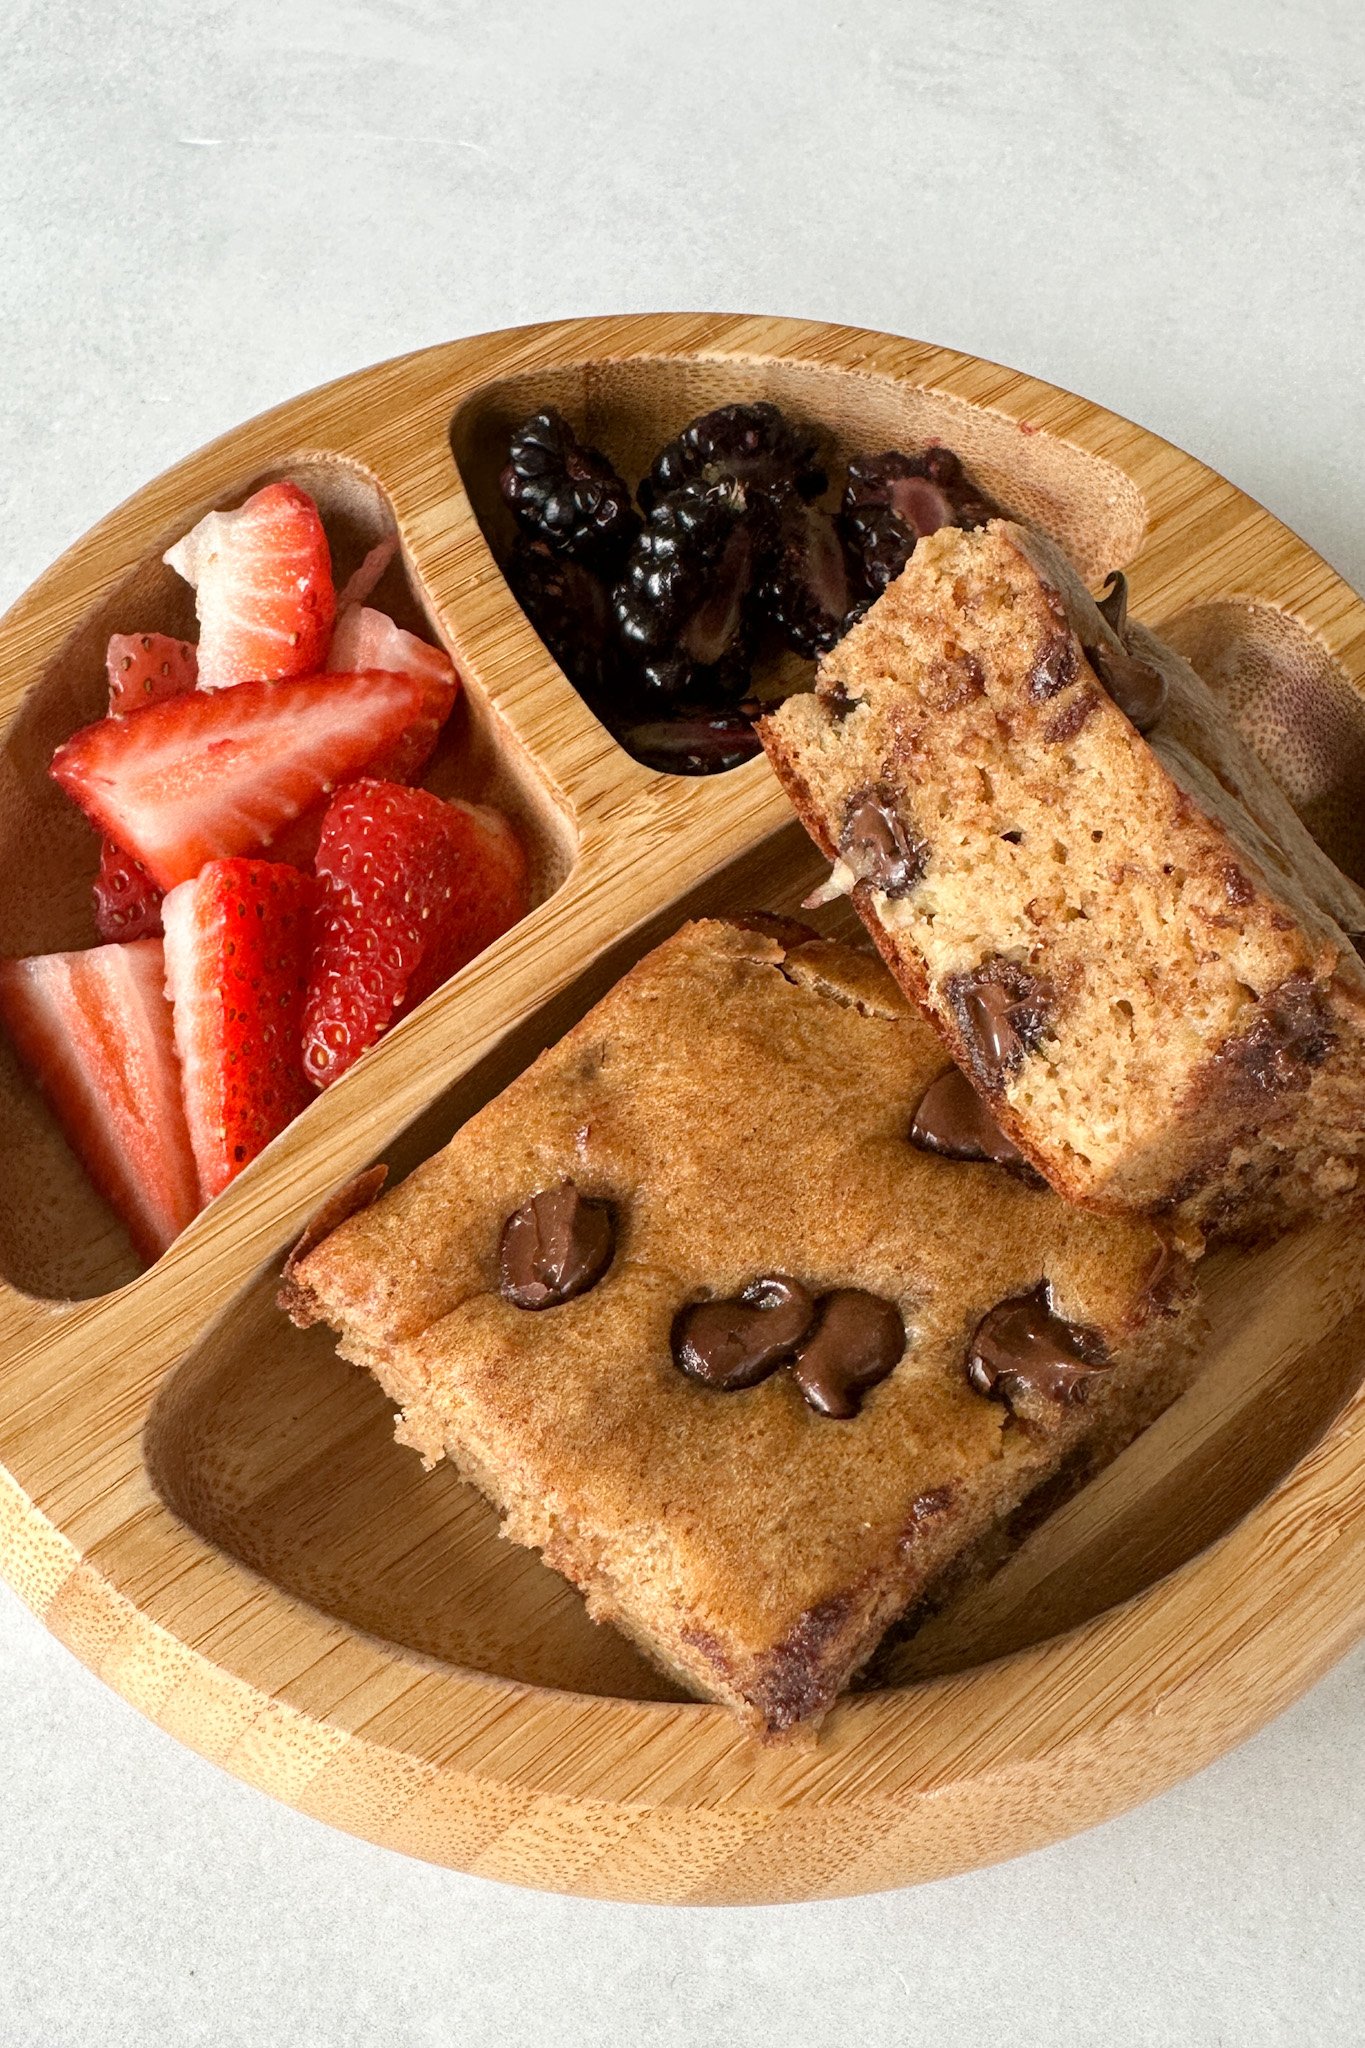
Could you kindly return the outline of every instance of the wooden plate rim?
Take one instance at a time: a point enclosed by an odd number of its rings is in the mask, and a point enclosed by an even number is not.
[[[141,1414],[119,1416],[110,1440],[161,1568],[187,1563],[254,1613],[256,1628],[208,1653],[157,1621],[156,1562],[138,1600],[100,1568],[101,1538],[83,1536],[70,1473],[49,1488],[37,1468],[0,1470],[0,1565],[30,1603],[101,1674],[169,1726],[178,1718],[162,1710],[192,1670],[246,1691],[264,1752],[298,1742],[298,1724],[419,1770],[404,1796],[419,1801],[431,1777],[508,1786],[525,1799],[703,1813],[761,1811],[778,1828],[811,1808],[904,1811],[987,1774],[1001,1806],[1020,1773],[1090,1782],[1099,1752],[1121,1746],[1129,1761],[1049,1832],[1101,1818],[1207,1761],[1284,1706],[1365,1631],[1363,1389],[1315,1448],[1245,1520],[1185,1566],[1079,1629],[960,1676],[847,1699],[814,1752],[755,1750],[717,1708],[564,1694],[457,1667],[432,1667],[299,1605],[179,1525],[151,1492],[136,1500]],[[25,593],[0,625],[0,716],[8,718],[60,637],[156,540],[246,472],[313,450],[362,464],[391,498],[415,566],[443,620],[453,613],[447,541],[433,560],[414,508],[435,424],[472,590],[512,608],[444,445],[447,423],[464,395],[512,369],[614,356],[763,357],[924,384],[1074,442],[1123,466],[1148,494],[1150,529],[1130,573],[1140,604],[1158,618],[1172,554],[1200,536],[1210,598],[1245,596],[1289,610],[1322,638],[1358,691],[1365,685],[1365,607],[1334,572],[1271,515],[1203,465],[1133,423],[1058,388],[958,352],[862,330],[738,315],[648,315],[549,323],[441,345],[358,372],[273,409],[183,460],[101,521]],[[488,689],[565,803],[579,832],[579,865],[547,911],[577,917],[613,859],[623,821],[671,802],[678,786],[613,756],[611,802],[603,803],[601,732],[526,628],[523,676]],[[233,1236],[244,1204],[230,1196],[165,1259],[118,1295],[58,1308],[0,1286],[1,1375],[80,1333],[145,1342],[160,1323],[146,1396],[263,1260],[259,1232],[199,1314],[182,1299],[207,1243]],[[757,763],[720,784],[687,786],[697,834],[713,836],[722,811],[730,821],[717,861],[776,827],[784,816]],[[326,1712],[307,1712],[261,1675],[256,1648],[281,1629],[314,1656],[349,1664],[354,1682]],[[337,427],[360,390],[391,390],[399,404],[402,460]],[[131,1681],[129,1630],[180,1673],[159,1705]],[[436,1048],[464,993],[462,976],[412,1020],[412,1053]],[[634,1777],[604,1785],[593,1754],[604,1737],[637,1747]],[[273,1253],[292,1229],[283,1142],[271,1181]],[[1255,577],[1218,581],[1235,535],[1251,548]],[[383,1840],[395,1821],[351,1816],[340,1799],[323,1815]],[[550,744],[524,704],[549,698],[557,737]],[[978,1859],[1049,1837],[1035,1824]],[[226,1753],[219,1759],[260,1783],[271,1773]],[[484,970],[494,974],[515,947],[502,941]],[[364,1123],[381,1083],[353,1103]]]

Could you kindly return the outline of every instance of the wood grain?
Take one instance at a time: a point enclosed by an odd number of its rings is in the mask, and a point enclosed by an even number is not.
[[[1111,1815],[1197,1769],[1288,1703],[1365,1630],[1365,1279],[1353,1219],[1332,1221],[1254,1258],[1223,1256],[1207,1277],[1215,1329],[1201,1382],[1154,1430],[1031,1538],[1005,1571],[885,1659],[879,1686],[843,1701],[814,1749],[760,1751],[719,1710],[679,1699],[535,1560],[498,1541],[489,1513],[459,1484],[394,1447],[376,1389],[271,1308],[278,1263],[303,1222],[337,1185],[380,1156],[401,1172],[456,1127],[688,911],[796,903],[814,874],[812,855],[762,761],[708,782],[658,777],[622,755],[549,659],[505,588],[495,471],[506,423],[531,400],[553,399],[629,467],[703,404],[755,394],[777,398],[819,428],[833,457],[939,436],[958,448],[996,496],[1061,536],[1093,577],[1125,565],[1138,614],[1172,626],[1344,856],[1358,844],[1365,607],[1295,536],[1223,480],[1132,424],[1016,372],[909,341],[842,328],[742,317],[641,315],[482,336],[378,366],[251,421],[141,491],[54,565],[0,626],[0,948],[86,944],[92,842],[44,778],[51,745],[99,709],[103,640],[112,629],[188,626],[186,600],[158,556],[201,511],[283,472],[316,489],[343,564],[392,520],[403,542],[385,601],[445,640],[468,683],[439,784],[510,803],[536,851],[536,908],[311,1107],[150,1271],[142,1273],[14,1067],[0,1054],[0,1568],[62,1641],[158,1723],[260,1788],[379,1843],[499,1878],[602,1896],[711,1902],[803,1898],[904,1884],[1014,1854]]]

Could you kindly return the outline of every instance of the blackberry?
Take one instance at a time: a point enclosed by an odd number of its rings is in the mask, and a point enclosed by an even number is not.
[[[728,480],[717,483],[691,482],[657,501],[634,544],[612,598],[623,647],[637,662],[643,689],[651,696],[673,699],[729,697],[746,685],[750,660],[754,583],[768,523],[764,502],[751,500],[744,488]]]
[[[853,598],[845,555],[836,520],[828,513],[792,495],[781,505],[776,539],[764,565],[758,596],[764,612],[795,652],[813,659],[830,650],[845,630]]]
[[[946,448],[933,448],[915,457],[894,450],[851,462],[839,520],[846,547],[867,594],[875,598],[901,573],[918,539],[948,524],[966,528],[984,525],[999,509],[975,489],[956,456]]]
[[[521,606],[556,661],[595,710],[609,703],[620,688],[623,668],[609,592],[600,577],[582,563],[555,553],[544,541],[519,540],[508,567],[508,581]]]
[[[571,426],[557,411],[547,408],[524,420],[511,434],[508,460],[500,475],[501,492],[524,532],[558,552],[609,574],[617,570],[641,524],[628,486],[601,452],[580,443]]]
[[[727,771],[756,755],[762,748],[747,711],[737,705],[728,709],[702,710],[625,726],[618,736],[642,764],[663,772],[693,776]]]
[[[733,479],[758,494],[796,490],[803,498],[816,498],[826,487],[827,477],[817,458],[815,441],[808,433],[792,425],[773,404],[762,402],[724,406],[694,418],[658,455],[650,473],[640,484],[639,500],[647,515],[656,501],[685,484]]]
[[[647,710],[662,705],[689,710],[724,707],[744,696],[749,689],[754,651],[754,637],[747,623],[725,654],[714,664],[702,664],[684,653],[672,652],[645,658],[634,672],[635,690]]]

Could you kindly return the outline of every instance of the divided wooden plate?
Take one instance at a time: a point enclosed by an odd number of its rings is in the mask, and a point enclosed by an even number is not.
[[[656,446],[702,406],[762,394],[823,429],[832,458],[940,438],[960,451],[992,495],[1063,539],[1091,580],[1124,566],[1137,615],[1164,627],[1228,696],[1323,841],[1359,878],[1365,871],[1365,607],[1308,548],[1223,479],[1139,428],[1064,392],[994,365],[884,334],[752,317],[652,316],[565,323],[469,339],[375,367],[249,423],[152,484],[63,557],[0,625],[0,951],[87,944],[94,841],[45,776],[53,745],[101,709],[102,649],[110,630],[190,627],[188,592],[160,564],[161,550],[209,507],[287,473],[319,495],[342,571],[394,521],[403,546],[383,599],[448,645],[467,687],[435,784],[509,804],[536,849],[537,907],[311,1108],[144,1274],[4,1050],[0,1056],[0,1566],[30,1605],[87,1664],[162,1726],[260,1788],[374,1841],[473,1872],[591,1895],[702,1903],[795,1899],[897,1886],[1016,1854],[1116,1813],[1200,1767],[1291,1701],[1365,1630],[1365,1277],[1349,1217],[1261,1253],[1208,1262],[1215,1335],[1197,1388],[980,1589],[885,1662],[876,1685],[842,1702],[813,1750],[759,1750],[717,1709],[683,1700],[532,1557],[497,1541],[493,1516],[464,1486],[396,1447],[378,1389],[272,1307],[279,1261],[308,1217],[339,1184],[379,1156],[400,1172],[434,1147],[687,912],[799,902],[819,867],[762,760],[707,781],[653,774],[620,751],[554,665],[509,594],[497,564],[508,540],[495,482],[510,421],[551,399],[635,475]]]

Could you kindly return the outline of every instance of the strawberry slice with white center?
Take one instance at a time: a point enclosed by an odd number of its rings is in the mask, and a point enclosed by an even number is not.
[[[211,691],[249,680],[273,680],[316,673],[322,666],[336,614],[329,546],[315,502],[293,483],[282,482],[263,487],[235,510],[210,513],[164,555],[167,563],[195,587],[200,633],[197,655],[199,688]]]
[[[369,772],[377,779],[405,783],[416,782],[430,760],[442,727],[453,709],[460,686],[455,668],[444,652],[398,626],[388,615],[367,606],[353,606],[340,613],[328,657],[328,671],[382,670],[418,677],[427,685],[423,713],[384,756],[370,764]]]
[[[106,654],[110,715],[120,715],[156,701],[195,689],[199,670],[195,645],[157,632],[111,635]]]
[[[525,914],[529,904],[526,855],[509,822],[496,810],[457,801],[445,802],[428,792],[367,779],[337,793],[324,821],[316,865],[323,886],[316,946],[304,1019],[304,1070],[317,1087],[328,1086],[388,1028]]]
[[[197,653],[193,644],[160,633],[113,634],[106,652],[110,715],[121,715],[166,698],[194,690],[197,678]],[[141,862],[108,838],[102,844],[100,865],[93,888],[95,925],[100,939],[112,942],[137,939],[161,934],[161,892]]]
[[[206,861],[259,850],[331,789],[357,775],[424,712],[425,686],[420,679],[386,672],[240,684],[229,690],[190,693],[84,728],[55,753],[51,774],[105,835],[137,857],[163,890],[194,876]]]
[[[218,1195],[312,1098],[301,1065],[301,1027],[310,961],[317,885],[312,877],[279,863],[233,859],[208,863],[197,877],[174,888],[164,902],[166,978],[182,1072],[184,1101],[203,1199]]]
[[[452,696],[458,687],[456,672],[446,653],[400,627],[387,614],[362,604],[348,607],[338,617],[327,660],[328,672],[354,672],[360,670],[379,670],[423,676],[450,689]]]
[[[188,1224],[202,1204],[184,1112],[161,941],[151,940],[0,962],[0,1014],[23,1062],[42,1089],[93,1184],[122,1219],[141,1257],[154,1260]]]

